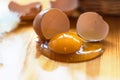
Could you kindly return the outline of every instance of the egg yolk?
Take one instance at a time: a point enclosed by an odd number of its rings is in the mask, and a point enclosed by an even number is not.
[[[73,53],[79,50],[82,44],[83,43],[81,38],[79,36],[78,37],[76,33],[72,32],[65,32],[67,33],[62,33],[55,36],[49,41],[48,45],[50,50],[52,50],[54,52],[62,54],[66,54]]]

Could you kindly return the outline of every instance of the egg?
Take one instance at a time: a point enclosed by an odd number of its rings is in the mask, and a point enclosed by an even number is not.
[[[51,9],[44,10],[39,13],[35,18],[33,22],[34,29],[36,33],[42,42],[47,41],[45,40],[49,40],[56,35],[60,33],[69,31],[70,27],[70,22],[66,14],[59,9],[55,8],[51,8]]]
[[[56,8],[60,9],[64,12],[69,16],[72,16],[77,8],[78,8],[79,4],[78,5],[78,0],[50,0],[51,6],[52,8]]]
[[[48,45],[50,50],[56,53],[61,54],[67,54],[74,53],[79,50],[82,44],[82,42],[81,38],[77,36],[78,35],[72,32],[65,32],[67,33],[62,33],[55,36],[49,41]]]
[[[81,14],[78,19],[76,27],[77,27],[76,30],[79,36],[85,40],[92,42],[100,41],[104,39],[108,34],[109,30],[109,25],[103,20],[102,15],[101,17],[98,13],[94,12],[86,12],[82,14]]]
[[[10,1],[9,5],[8,6],[9,10],[11,11],[19,14],[21,21],[28,21],[33,20],[38,13],[42,10],[42,4],[39,2],[33,2],[29,4],[25,5],[21,5],[13,1]]]

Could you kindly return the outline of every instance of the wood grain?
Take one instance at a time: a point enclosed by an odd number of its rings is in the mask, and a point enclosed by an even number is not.
[[[0,69],[0,80],[120,80],[120,36],[120,17],[114,17],[110,16],[112,17],[104,17],[104,19],[108,22],[110,26],[110,30],[109,34],[105,40],[101,42],[104,44],[105,50],[105,51],[102,56],[92,60],[86,62],[74,63],[63,63],[52,60],[40,54],[37,54],[36,47],[37,36],[36,35],[33,29],[32,22],[27,24],[22,24],[15,30],[5,35],[3,39],[5,41],[1,42],[0,41],[0,46],[1,44],[3,49],[4,47],[3,53],[6,53],[4,60],[4,64],[5,63]],[[71,28],[73,29],[75,28],[76,20],[78,19],[71,19]],[[16,49],[17,47],[17,50],[14,50],[14,48]],[[21,3],[23,3],[22,0]],[[1,53],[1,48],[0,51]]]
[[[120,18],[118,17],[104,17],[104,19],[108,22],[110,26],[110,30],[109,34],[106,39],[102,42],[104,44],[105,50],[105,51],[102,56],[92,60],[86,62],[74,63],[63,63],[52,60],[40,54],[37,54],[36,50],[36,38],[37,40],[36,34],[33,34],[34,38],[31,41],[29,45],[28,50],[27,49],[29,55],[27,56],[27,60],[26,64],[28,64],[24,67],[24,71],[25,71],[22,78],[24,80],[119,80],[120,78],[120,67],[119,69],[120,63],[120,29],[119,24],[120,26]],[[72,22],[71,25],[72,28],[75,28],[76,19],[72,19],[71,22]],[[37,55],[37,58],[36,56]]]

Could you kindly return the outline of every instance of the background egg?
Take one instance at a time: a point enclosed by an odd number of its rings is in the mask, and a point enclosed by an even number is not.
[[[11,1],[8,6],[9,10],[11,11],[19,14],[21,21],[28,21],[33,20],[38,13],[42,10],[42,4],[39,2],[33,2],[29,4],[23,5],[21,5],[13,1]]]
[[[109,30],[109,25],[103,20],[102,15],[101,17],[98,13],[94,12],[87,12],[82,14],[81,14],[78,19],[77,24],[77,32],[79,36],[88,41],[100,41],[104,39],[108,34]]]
[[[51,6],[52,8],[56,8],[60,9],[64,12],[69,16],[73,16],[75,14],[76,10],[79,6],[79,4],[78,0],[50,0]]]

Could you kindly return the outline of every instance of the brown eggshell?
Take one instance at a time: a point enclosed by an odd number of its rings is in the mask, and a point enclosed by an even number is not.
[[[104,39],[108,34],[109,30],[109,25],[103,20],[102,15],[101,17],[98,13],[94,12],[88,12],[81,14],[79,18],[78,17],[77,26],[77,32],[80,36],[81,37],[86,40],[89,41],[100,41]]]
[[[60,9],[64,12],[69,16],[71,16],[76,12],[76,8],[77,10],[79,3],[78,5],[78,0],[52,0],[50,1],[51,5],[52,8],[56,8]]]
[[[33,20],[37,14],[41,11],[42,7],[41,3],[39,2],[35,2],[25,5],[21,5],[15,2],[11,1],[8,6],[11,11],[16,12],[19,14],[21,20],[24,21]]]
[[[49,40],[50,39],[54,36],[58,34],[63,32],[67,32],[70,28],[70,23],[68,18],[65,13],[64,13],[60,10],[55,8],[51,8],[51,9],[44,10],[38,14],[34,20],[33,24],[34,28],[35,31],[42,42],[45,42],[45,40]]]

